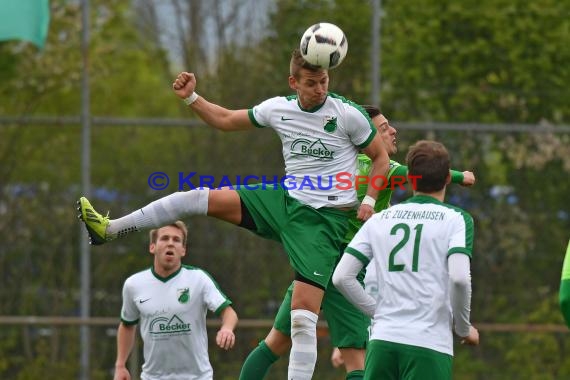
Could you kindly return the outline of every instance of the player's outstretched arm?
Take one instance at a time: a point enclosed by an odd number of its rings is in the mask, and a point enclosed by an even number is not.
[[[456,170],[452,169],[450,170],[451,176],[451,183],[458,184],[466,187],[470,187],[475,184],[476,180],[474,173],[470,171],[463,171],[463,172]],[[391,174],[391,176],[402,177],[408,177],[408,167],[404,165],[398,165]]]
[[[216,338],[216,342],[219,347],[226,350],[233,348],[235,343],[235,336],[234,331],[236,326],[238,322],[238,318],[237,314],[234,309],[230,306],[228,306],[221,312],[220,316],[222,321],[222,325],[217,333]]]
[[[374,178],[387,175],[389,168],[389,157],[380,137],[380,134],[376,134],[373,139],[367,147],[362,150],[372,161],[372,167],[369,174],[370,178]],[[367,221],[374,213],[374,209],[375,201],[378,197],[379,189],[374,186],[368,186],[366,195],[358,210],[357,216],[359,220]]]
[[[225,131],[235,131],[251,129],[255,125],[250,121],[247,109],[235,110],[230,110],[206,100],[195,91],[197,82],[194,73],[182,72],[177,76],[172,85],[174,93],[179,97],[185,101],[202,120],[212,127]]]

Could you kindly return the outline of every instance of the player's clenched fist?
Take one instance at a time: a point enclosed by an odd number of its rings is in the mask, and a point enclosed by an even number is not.
[[[372,206],[365,204],[361,204],[357,212],[357,218],[362,221],[367,221],[373,214],[374,216],[374,210]]]
[[[474,185],[476,180],[473,172],[468,171],[464,171],[463,173],[464,179],[462,183],[460,184],[463,186],[469,187]]]
[[[186,72],[181,72],[176,78],[173,83],[173,89],[176,95],[183,99],[188,97],[195,91],[196,83],[196,78],[194,74]]]

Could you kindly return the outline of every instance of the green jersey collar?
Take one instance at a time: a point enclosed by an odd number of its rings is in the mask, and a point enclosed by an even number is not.
[[[328,93],[326,98],[324,102],[312,108],[308,109],[303,108],[303,107],[300,102],[298,96],[297,99],[297,103],[299,107],[302,111],[312,113],[316,112],[323,107],[323,106],[328,98]]]
[[[416,195],[408,199],[401,203],[414,203],[427,204],[431,203],[432,204],[437,204],[439,205],[444,204],[432,196],[426,195]]]
[[[151,271],[155,278],[165,283],[180,273],[180,272],[182,268],[182,264],[177,270],[168,276],[167,277],[163,277],[156,273],[156,272],[153,265],[151,268]]]

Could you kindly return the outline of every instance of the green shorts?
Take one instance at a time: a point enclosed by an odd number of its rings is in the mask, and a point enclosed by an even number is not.
[[[290,264],[297,273],[325,289],[332,275],[342,242],[347,230],[349,217],[353,216],[355,211],[344,211],[332,208],[315,208],[308,206],[289,196],[286,190],[279,186],[273,187],[258,186],[251,189],[241,188],[236,191],[253,219],[257,228],[254,232],[259,236],[281,242],[289,257]]]
[[[375,380],[379,379],[394,380],[402,379],[411,380],[452,380],[452,366],[453,356],[430,349],[416,346],[402,344],[380,340],[371,340],[368,345],[366,354],[365,365],[365,380]]]
[[[326,289],[322,304],[322,309],[328,324],[331,342],[334,347],[345,348],[365,348],[369,337],[369,333],[368,328],[370,324],[370,319],[346,299],[334,286],[331,281]],[[291,284],[286,293],[283,301],[279,309],[274,322],[274,328],[286,335],[290,336],[291,326],[290,313],[293,284]],[[359,275],[359,280],[362,283],[365,272],[363,270]]]

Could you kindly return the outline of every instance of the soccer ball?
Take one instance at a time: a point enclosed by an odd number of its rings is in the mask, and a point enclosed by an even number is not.
[[[346,56],[348,48],[348,43],[344,32],[336,25],[329,23],[319,23],[313,25],[306,30],[303,35],[300,42],[300,50],[303,57],[307,62],[315,66],[318,66],[324,69],[332,69],[340,65]]]

